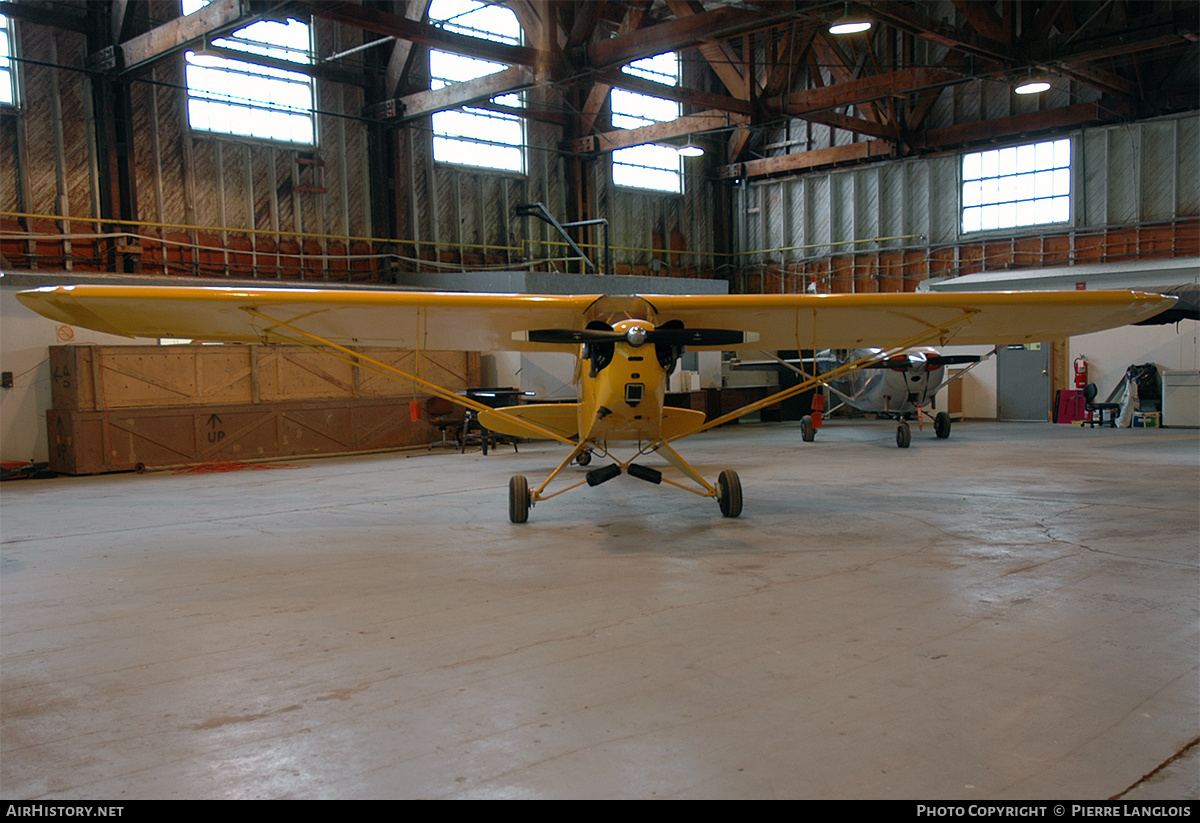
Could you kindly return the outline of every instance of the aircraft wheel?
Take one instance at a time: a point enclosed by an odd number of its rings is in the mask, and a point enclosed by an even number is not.
[[[517,475],[510,478],[509,491],[509,513],[511,522],[518,524],[526,522],[531,505],[531,495],[527,480],[524,476]]]
[[[578,455],[575,459],[576,464],[580,466],[588,466],[592,461],[592,452],[589,450],[585,450]]]
[[[896,440],[898,448],[908,448],[911,440],[911,434],[910,429],[907,423],[902,422],[897,426]]]
[[[950,436],[951,428],[951,420],[949,414],[943,411],[938,413],[935,418],[934,427],[937,438],[941,439],[945,439]]]
[[[717,482],[718,501],[722,515],[728,518],[735,518],[739,516],[742,510],[742,491],[739,477],[734,470],[722,470]]]
[[[805,442],[814,442],[816,432],[812,417],[810,415],[806,415],[801,418],[800,424],[802,439]]]

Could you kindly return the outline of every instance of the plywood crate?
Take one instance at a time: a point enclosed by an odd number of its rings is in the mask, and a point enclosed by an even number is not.
[[[247,461],[385,450],[429,444],[441,438],[438,431],[424,415],[417,421],[411,420],[410,399],[424,405],[425,396],[407,398],[333,400],[244,405],[130,409],[99,411],[51,410],[47,412],[51,470],[75,475],[198,464],[214,460]]]
[[[226,344],[213,346],[195,344],[176,346],[114,346],[76,345],[51,347],[52,408],[60,411],[246,404],[300,400],[404,397],[423,391],[407,380],[396,380],[372,370],[365,362],[354,363],[332,357],[326,352],[295,345]],[[454,391],[480,384],[480,355],[475,352],[424,352],[363,346],[355,352]]]

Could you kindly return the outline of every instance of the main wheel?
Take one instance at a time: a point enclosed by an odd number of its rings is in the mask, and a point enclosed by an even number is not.
[[[897,426],[896,440],[898,448],[908,448],[911,440],[911,434],[910,429],[907,423],[902,422]]]
[[[531,496],[528,482],[524,476],[517,475],[510,478],[509,491],[509,513],[511,522],[519,524],[527,522],[529,510],[531,506]]]
[[[941,439],[945,439],[950,436],[951,428],[951,419],[948,413],[943,411],[938,413],[935,418],[934,427],[937,438]]]
[[[800,424],[802,439],[805,443],[814,441],[816,432],[813,420],[810,415],[806,415],[801,418]]]
[[[728,518],[735,518],[739,516],[742,510],[742,491],[739,477],[734,470],[722,470],[717,482],[718,501],[722,515]]]

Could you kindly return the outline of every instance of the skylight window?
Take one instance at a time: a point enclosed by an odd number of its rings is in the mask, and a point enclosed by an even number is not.
[[[1069,222],[1071,214],[1071,140],[1064,139],[963,155],[962,167],[962,229],[963,233],[1034,225]]]
[[[674,146],[646,144],[617,150],[612,152],[613,180],[617,185],[676,193],[682,192],[681,160]],[[637,128],[676,119],[681,115],[680,105],[677,101],[616,89],[610,92],[613,128]],[[679,60],[676,52],[667,52],[630,63],[621,68],[623,72],[669,86],[676,86],[679,81]]]
[[[13,38],[11,21],[4,15],[0,15],[0,105],[16,105],[16,84],[15,67],[12,61],[14,36]]]
[[[313,81],[307,74],[188,50],[185,54],[189,123],[193,129],[307,145],[315,145],[314,102]],[[263,20],[234,31],[230,36],[214,39],[211,46],[302,64],[311,63],[311,33],[308,23],[290,19],[285,22]],[[190,14],[207,5],[208,0],[183,0],[183,13]]]
[[[523,119],[515,115],[474,107],[464,107],[460,110],[439,111],[432,115],[434,160],[438,161],[521,173],[525,172],[525,127]],[[444,30],[513,45],[521,43],[521,27],[512,11],[502,6],[470,0],[433,0],[428,14],[432,23],[441,22]],[[431,89],[436,90],[453,83],[468,81],[504,70],[508,65],[435,50],[430,50]],[[517,109],[523,106],[523,95],[516,93],[493,98],[492,103]]]

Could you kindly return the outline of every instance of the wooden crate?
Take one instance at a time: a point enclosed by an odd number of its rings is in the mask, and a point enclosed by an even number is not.
[[[404,398],[316,400],[250,405],[125,409],[102,411],[54,410],[47,411],[51,470],[74,475],[196,464],[212,460],[243,461],[373,451],[425,445],[441,439],[438,431],[424,415],[414,422],[410,415],[410,399],[424,405],[425,395]]]
[[[206,404],[223,405],[306,400],[400,397],[427,393],[409,381],[397,381],[361,365],[341,360],[303,346],[244,344],[210,346],[193,344],[178,346],[114,346],[76,345],[51,347],[52,408],[61,411],[96,411],[105,409],[182,407]],[[413,351],[363,346],[356,352],[454,391],[480,384],[480,354],[473,352],[422,352],[419,358]]]

